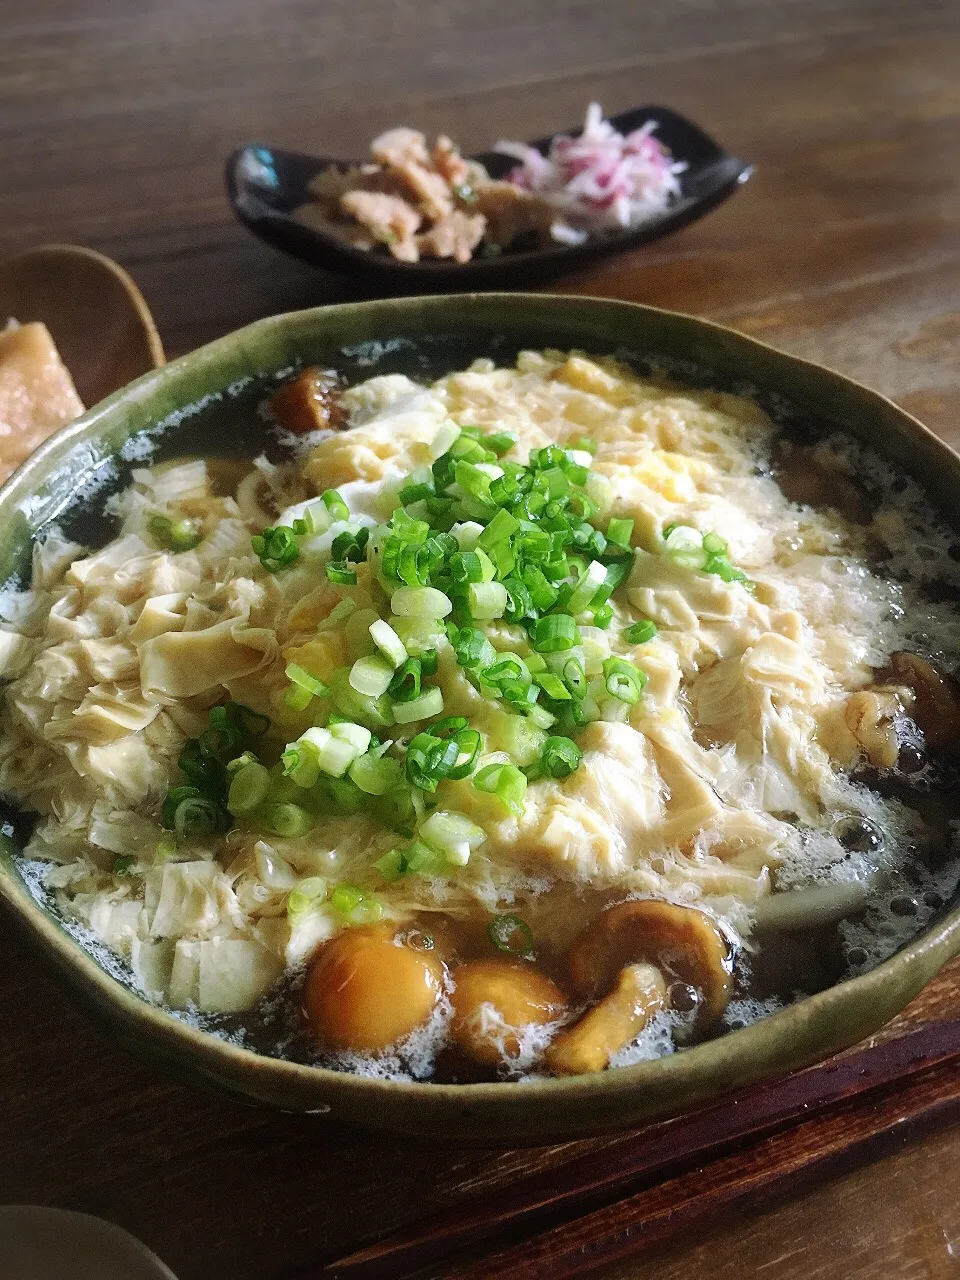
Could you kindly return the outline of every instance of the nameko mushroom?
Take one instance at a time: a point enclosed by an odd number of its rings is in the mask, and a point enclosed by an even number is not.
[[[559,1075],[604,1070],[619,1050],[628,1045],[659,1010],[671,1005],[676,983],[695,990],[697,999],[695,1019],[699,1034],[710,1027],[722,1015],[732,991],[732,952],[718,925],[705,912],[659,900],[634,900],[613,905],[597,917],[574,944],[567,960],[572,985],[580,997],[592,1003],[580,1019],[557,1035],[545,1055],[546,1066]]]

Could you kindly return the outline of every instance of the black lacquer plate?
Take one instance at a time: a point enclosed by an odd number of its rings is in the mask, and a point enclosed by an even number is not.
[[[657,124],[656,135],[687,168],[680,176],[681,193],[665,211],[630,231],[608,233],[577,246],[557,245],[477,258],[465,264],[431,258],[415,263],[399,262],[383,251],[364,251],[293,218],[294,211],[309,200],[308,183],[323,169],[357,162],[251,145],[233,152],[226,165],[226,184],[231,205],[238,219],[263,241],[311,265],[376,281],[398,292],[447,292],[462,289],[513,287],[554,276],[592,260],[655,241],[697,220],[728,198],[750,175],[752,166],[725,152],[695,124],[665,107],[643,106],[609,118],[624,135],[652,120]],[[481,162],[495,179],[504,177],[516,161],[488,151],[470,157]],[[531,143],[545,154],[553,135]],[[564,130],[576,136],[580,130]]]

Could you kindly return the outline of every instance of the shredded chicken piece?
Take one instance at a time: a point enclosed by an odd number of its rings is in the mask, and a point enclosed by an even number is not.
[[[343,240],[354,247],[366,251],[376,248],[378,242],[367,228],[355,222],[338,221],[319,204],[312,203],[298,207],[294,213],[297,220],[309,226],[315,227],[324,234],[331,235]]]
[[[485,219],[478,215],[469,215],[458,210],[454,210],[428,230],[416,236],[416,241],[420,254],[425,257],[452,258],[461,263],[470,261],[473,251],[484,235]]]
[[[446,182],[441,175],[422,165],[410,162],[396,167],[395,171],[417,200],[425,215],[431,222],[440,222],[452,212],[454,207],[453,200]]]
[[[407,127],[398,127],[382,133],[371,144],[371,154],[377,163],[387,168],[399,168],[411,164],[429,167],[431,163],[424,134]]]
[[[433,164],[439,174],[454,188],[469,183],[470,171],[468,164],[461,155],[459,149],[453,141],[445,135],[439,135],[430,154]]]
[[[476,192],[476,211],[483,215],[487,223],[487,239],[503,248],[508,248],[519,236],[534,233],[538,241],[549,241],[551,226],[556,215],[553,209],[542,199],[507,182],[492,181],[477,187]]]
[[[374,192],[354,190],[341,197],[340,203],[341,209],[369,230],[377,241],[386,243],[392,255],[399,260],[413,262],[418,260],[419,252],[413,236],[421,222],[421,216],[408,203],[396,197]]]

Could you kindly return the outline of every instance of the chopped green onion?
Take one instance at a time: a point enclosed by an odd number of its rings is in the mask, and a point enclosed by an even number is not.
[[[318,624],[318,630],[326,630],[336,628],[346,621],[357,608],[356,602],[352,599],[346,598],[339,601],[323,621]]]
[[[397,616],[435,619],[444,618],[452,611],[453,606],[448,596],[441,591],[431,587],[400,587],[391,597],[391,608]]]
[[[495,916],[489,925],[487,932],[491,943],[498,951],[521,958],[532,959],[534,955],[534,938],[531,928],[517,915],[508,914]]]
[[[448,567],[454,582],[460,584],[480,583],[485,580],[484,566],[477,551],[457,552],[450,559]],[[491,563],[489,578],[493,577],[493,567]]]
[[[284,693],[283,698],[284,705],[295,711],[303,711],[311,704],[314,695],[307,688],[291,684]]]
[[[309,789],[315,785],[320,775],[320,767],[316,752],[305,747],[301,748],[294,744],[285,749],[280,758],[284,776],[290,778],[295,784],[303,789]]]
[[[608,603],[604,603],[593,610],[593,623],[597,628],[605,629],[610,626],[613,616],[613,609]]]
[[[226,825],[223,812],[215,799],[203,795],[194,788],[172,788],[168,795],[168,801],[176,792],[193,792],[194,794],[182,795],[173,810],[171,826],[181,838],[209,836],[223,830]]]
[[[386,882],[391,883],[397,880],[407,873],[408,869],[407,857],[404,851],[397,848],[393,848],[373,862],[373,866],[380,874]]]
[[[564,664],[562,670],[562,679],[570,694],[581,699],[587,693],[587,683],[584,665],[577,657],[571,657]]]
[[[617,657],[610,657],[603,663],[603,674],[606,691],[614,698],[626,704],[631,705],[637,702],[647,681],[646,674],[627,660]]]
[[[567,443],[569,448],[595,455],[599,447],[598,442],[592,438],[582,435]]]
[[[408,657],[406,648],[394,629],[385,620],[379,619],[370,625],[369,633],[374,642],[388,660],[395,668],[400,666]]]
[[[532,632],[532,643],[534,650],[540,653],[554,653],[568,650],[579,642],[580,636],[574,619],[569,614],[556,614],[539,619],[535,622]]]
[[[313,828],[315,821],[314,816],[304,808],[295,804],[287,802],[262,805],[258,812],[258,824],[269,833],[285,838],[297,838],[305,835]]]
[[[157,514],[150,517],[148,524],[148,531],[156,543],[163,549],[177,553],[192,550],[201,542],[202,534],[195,523],[185,518],[173,519]]]
[[[422,679],[422,661],[417,658],[407,658],[395,672],[387,688],[387,692],[390,699],[402,703],[410,703],[420,696]]]
[[[703,550],[711,555],[718,556],[726,556],[728,551],[728,547],[726,542],[716,534],[712,532],[703,535],[702,542]]]
[[[550,728],[556,721],[557,717],[546,708],[538,705],[533,705],[527,713],[529,720],[537,727],[544,730]]]
[[[356,570],[345,561],[327,563],[325,573],[330,582],[340,585],[356,585],[358,580]]]
[[[432,482],[427,481],[408,483],[401,488],[398,495],[400,502],[407,506],[431,496],[435,496],[435,488]]]
[[[703,548],[703,535],[693,527],[677,524],[666,525],[663,536],[664,552],[671,561],[683,568],[702,569],[709,555]]]
[[[460,523],[454,524],[450,531],[456,540],[461,551],[471,551],[475,549],[479,537],[483,532],[484,526],[475,521],[467,521]]]
[[[270,772],[263,766],[255,761],[244,765],[232,775],[227,800],[227,807],[230,813],[237,816],[253,811],[267,798],[271,783]]]
[[[339,722],[327,728],[315,727],[306,730],[293,746],[302,754],[313,756],[319,769],[330,777],[341,778],[348,768],[358,756],[364,753],[370,740],[369,730],[351,722]]]
[[[657,626],[651,619],[643,619],[633,624],[625,630],[624,637],[630,644],[645,644],[657,636]]]
[[[553,778],[559,779],[568,776],[578,768],[582,760],[582,753],[575,743],[568,737],[558,735],[547,738],[543,748],[540,764],[544,773]]]
[[[490,620],[502,617],[506,608],[508,597],[506,588],[499,582],[479,582],[470,584],[468,591],[468,608],[472,617],[477,620]]]
[[[571,693],[567,686],[561,678],[549,671],[535,673],[534,679],[547,697],[553,700],[565,701],[571,699]]]
[[[338,885],[330,895],[330,904],[333,910],[343,917],[350,924],[374,923],[381,919],[383,914],[382,904],[375,896],[351,885]]]
[[[466,865],[469,861],[471,853],[485,841],[486,835],[484,830],[460,812],[437,810],[421,825],[419,835],[423,841],[443,854],[449,863],[460,866]]]
[[[180,770],[191,783],[205,790],[217,786],[220,776],[220,763],[216,757],[203,750],[198,739],[187,739],[181,751],[177,762]]]
[[[229,761],[226,766],[227,774],[231,776],[237,771],[246,765],[252,763],[258,763],[257,755],[250,751],[244,751],[241,755]]]
[[[353,750],[355,757],[363,756],[370,747],[374,736],[368,728],[354,722],[332,718],[328,724],[328,731],[335,740],[346,744]]]
[[[379,796],[385,794],[400,782],[400,765],[395,759],[371,754],[363,754],[357,758],[349,768],[349,777],[365,794]]]
[[[483,443],[499,457],[508,452],[516,444],[517,438],[511,433],[504,431],[500,431],[487,434],[482,437]]]
[[[298,882],[295,888],[288,893],[287,904],[287,910],[288,920],[292,923],[317,907],[325,900],[327,892],[326,881],[319,877],[306,877]]]
[[[609,521],[606,533],[608,541],[617,545],[629,548],[635,520],[622,518],[614,518]]]
[[[500,688],[519,681],[526,685],[530,683],[530,674],[524,662],[518,655],[510,653],[500,654],[497,661],[480,673],[482,681],[489,685]]]
[[[577,614],[589,606],[599,590],[607,580],[607,568],[600,561],[594,560],[581,575],[566,605],[570,613]]]
[[[394,678],[394,668],[380,656],[367,656],[357,660],[350,669],[349,678],[350,686],[358,693],[373,698],[378,698],[386,692]]]
[[[349,719],[376,728],[389,727],[393,722],[388,702],[384,696],[377,698],[361,694],[352,687],[349,680],[350,668],[343,667],[334,672],[330,680],[330,695],[337,711]]]
[[[478,538],[477,545],[488,550],[498,543],[512,536],[520,527],[520,521],[510,513],[500,508]]]
[[[294,562],[298,557],[299,551],[295,533],[289,525],[264,529],[260,535],[255,535],[251,540],[252,548],[259,558],[263,566],[268,572],[275,573]]]
[[[441,875],[449,866],[443,856],[423,841],[415,840],[407,849],[405,855],[407,869],[410,873],[425,876],[434,876]]]
[[[136,858],[132,855],[120,855],[115,858],[112,868],[113,874],[119,876],[128,875],[135,864]]]
[[[285,670],[286,677],[295,685],[309,692],[311,696],[324,696],[330,691],[325,683],[298,664],[290,663]]]
[[[338,815],[350,815],[359,812],[369,803],[366,796],[348,776],[330,777],[322,776],[318,785],[322,794],[326,795],[328,803],[328,810]]]
[[[470,670],[489,665],[496,657],[496,651],[483,632],[477,629],[467,627],[460,629],[453,645],[457,664]]]
[[[442,713],[444,705],[441,691],[438,687],[434,686],[412,701],[403,703],[399,702],[391,704],[393,716],[397,724],[405,724],[428,718]]]
[[[518,817],[523,814],[523,801],[527,786],[527,779],[515,765],[496,763],[486,766],[478,771],[473,780],[473,784],[479,791],[496,795],[506,809]]]
[[[337,490],[328,490],[321,494],[320,500],[327,509],[332,521],[343,521],[349,518],[349,509]]]

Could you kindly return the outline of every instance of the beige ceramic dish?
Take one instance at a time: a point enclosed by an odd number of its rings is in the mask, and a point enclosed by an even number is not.
[[[52,244],[28,250],[0,263],[0,328],[10,316],[22,322],[41,321],[47,326],[84,404],[93,405],[148,370],[165,364],[163,348],[153,317],[138,287],[127,272],[112,259],[96,251],[81,246]]]
[[[67,509],[78,479],[102,474],[130,437],[167,422],[170,453],[195,451],[203,434],[236,449],[234,423],[249,418],[278,373],[300,362],[339,366],[353,380],[397,370],[428,376],[462,366],[476,355],[509,360],[520,347],[580,348],[596,353],[620,352],[675,369],[681,377],[739,391],[750,389],[827,430],[843,426],[918,478],[949,519],[960,485],[960,458],[891,401],[835,373],[786,355],[719,326],[678,314],[607,300],[514,293],[384,300],[301,312],[263,320],[139,379],[45,443],[0,492],[0,559],[3,578],[22,565],[32,532]],[[873,1032],[904,1006],[960,948],[960,909],[949,907],[922,933],[884,964],[742,1030],[650,1063],[595,1075],[512,1084],[443,1085],[382,1082],[264,1057],[209,1035],[147,1002],[82,948],[29,890],[14,864],[15,840],[7,837],[0,852],[0,893],[11,915],[115,1037],[134,1052],[190,1081],[279,1107],[399,1132],[478,1142],[534,1143],[624,1128],[666,1116],[727,1090],[815,1062]]]

